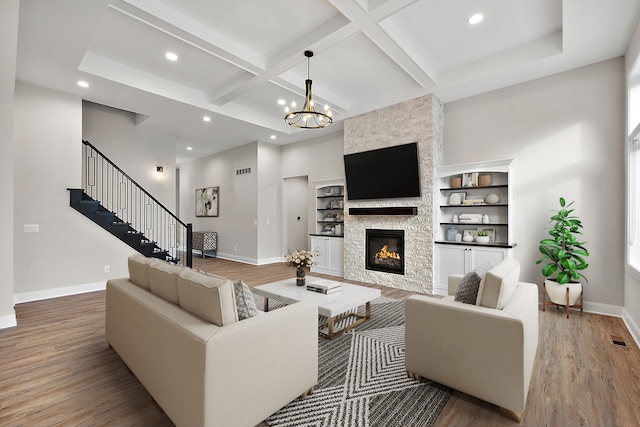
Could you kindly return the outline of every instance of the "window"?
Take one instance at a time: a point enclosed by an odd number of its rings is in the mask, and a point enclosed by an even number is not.
[[[628,190],[627,203],[628,211],[627,216],[628,220],[627,227],[627,263],[631,267],[640,275],[640,184],[638,180],[640,177],[640,124],[629,137],[628,144]]]

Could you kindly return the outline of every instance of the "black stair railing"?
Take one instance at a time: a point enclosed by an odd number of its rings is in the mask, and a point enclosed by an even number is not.
[[[172,259],[183,265],[192,266],[192,226],[182,221],[88,141],[83,140],[83,190],[92,198],[101,202],[104,207],[114,213],[122,220],[130,224],[132,228],[144,234],[145,237],[167,252]]]

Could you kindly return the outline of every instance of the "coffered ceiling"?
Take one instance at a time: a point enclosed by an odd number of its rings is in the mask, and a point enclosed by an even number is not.
[[[640,13],[639,0],[160,0],[21,0],[17,76],[18,80],[77,95],[86,100],[137,113],[138,126],[160,130],[175,136],[178,163],[256,141],[285,144],[339,131],[345,118],[431,93],[446,102],[623,55]],[[307,67],[304,50],[313,50],[310,66],[314,101],[331,106],[335,124],[324,130],[298,130],[285,125],[282,101],[302,103]],[[469,16],[482,12],[484,20],[474,26],[467,22]],[[165,52],[177,53],[178,61],[166,60]],[[90,86],[84,89],[75,86],[78,80],[86,80]]]

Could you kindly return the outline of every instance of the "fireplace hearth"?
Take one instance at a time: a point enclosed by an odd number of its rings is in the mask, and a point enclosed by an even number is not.
[[[404,230],[394,230],[366,229],[366,269],[404,275]]]

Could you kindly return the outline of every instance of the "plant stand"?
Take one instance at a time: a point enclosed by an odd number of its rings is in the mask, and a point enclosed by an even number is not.
[[[580,308],[580,313],[582,316],[583,308],[583,287],[581,288],[580,297],[580,303],[575,303],[572,305],[569,304],[570,297],[569,296],[569,288],[566,288],[566,304],[559,304],[552,301],[551,300],[547,301],[546,280],[543,284],[543,304],[542,308],[544,313],[547,306],[565,307],[566,311],[566,317],[569,318],[569,308]]]

